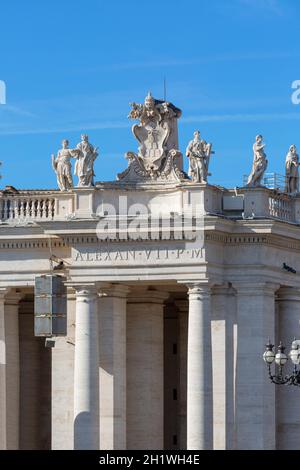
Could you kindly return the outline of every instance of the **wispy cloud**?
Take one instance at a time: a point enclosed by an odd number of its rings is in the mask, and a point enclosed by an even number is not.
[[[92,130],[125,129],[130,129],[131,124],[126,117],[128,113],[130,99],[138,101],[143,98],[145,90],[137,89],[131,90],[127,89],[114,92],[105,92],[97,94],[56,97],[49,99],[29,101],[0,106],[0,135],[29,135],[80,132]],[[184,124],[193,123],[244,122],[290,120],[300,120],[300,112],[294,108],[292,112],[288,112],[289,108],[285,105],[284,98],[261,97],[251,100],[249,96],[236,97],[226,96],[226,98],[217,97],[213,94],[208,96],[197,88],[195,84],[187,82],[175,82],[172,86],[172,97],[181,96],[182,106],[185,111],[184,115],[180,122]],[[266,114],[264,110],[270,111]]]
[[[9,113],[16,116],[36,117],[37,117],[36,115],[31,112],[21,108],[14,106],[9,105],[5,104],[7,105],[2,105],[1,108],[2,109],[4,113]]]
[[[128,103],[130,94],[128,91],[112,92],[98,94],[55,97],[51,99],[32,100],[0,106],[0,135],[22,135],[54,133],[79,131],[97,129],[110,129],[128,127],[126,116],[129,107]],[[124,120],[119,118],[124,116]]]
[[[186,116],[181,119],[181,124],[200,123],[207,123],[238,122],[236,123],[252,122],[275,121],[300,120],[300,113],[292,113],[262,113],[244,114],[240,113],[232,114],[218,114],[198,115]],[[72,126],[64,126],[25,128],[6,129],[0,127],[0,135],[26,135],[71,132],[80,132],[83,130],[94,130],[117,129],[130,128],[130,123],[126,121],[100,121],[96,122],[82,122]]]
[[[289,113],[261,113],[245,114],[241,113],[233,114],[219,114],[205,115],[189,116],[182,118],[182,123],[193,123],[200,122],[198,123],[213,122],[247,122],[266,121],[289,120],[300,120],[300,113],[291,112]]]
[[[278,0],[238,0],[239,3],[252,9],[270,12],[278,16],[282,16],[284,13],[284,5]]]
[[[286,60],[300,57],[300,53],[296,51],[270,51],[265,52],[255,51],[253,52],[249,51],[248,53],[238,54],[230,53],[210,55],[209,57],[191,58],[165,59],[130,62],[111,64],[103,64],[84,70],[89,73],[101,70],[114,70],[118,71],[125,70],[142,69],[163,68],[169,68],[193,66],[203,65],[211,63],[222,62],[262,61],[271,60]]]
[[[122,121],[105,121],[101,122],[96,122],[90,123],[82,122],[84,123],[79,123],[73,126],[66,126],[66,125],[50,127],[46,127],[22,128],[11,128],[6,129],[0,127],[0,135],[24,135],[47,134],[52,133],[75,132],[81,132],[84,130],[95,130],[114,129],[127,128],[131,126],[127,123]]]

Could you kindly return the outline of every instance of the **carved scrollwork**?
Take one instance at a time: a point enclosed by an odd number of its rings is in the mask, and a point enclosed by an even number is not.
[[[133,125],[132,130],[134,136],[139,144],[138,153],[131,152],[127,152],[126,157],[128,161],[128,168],[123,172],[118,175],[118,179],[125,182],[168,181],[180,181],[188,178],[186,174],[180,170],[182,158],[182,154],[177,148],[178,144],[177,129],[177,120],[181,115],[181,111],[169,102],[162,101],[154,99],[149,92],[143,104],[131,103],[131,109],[128,118],[139,120],[139,123]]]

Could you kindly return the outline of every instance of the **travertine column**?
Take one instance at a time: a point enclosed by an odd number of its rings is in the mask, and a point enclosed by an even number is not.
[[[6,349],[6,427],[7,439],[6,446],[8,450],[15,450],[19,449],[19,434],[20,386],[20,366],[19,343],[19,302],[22,296],[21,294],[11,291],[7,296],[5,300],[5,327]]]
[[[74,365],[75,343],[75,315],[76,299],[75,292],[69,289],[67,296],[67,337],[55,337],[55,346],[52,350],[52,379],[51,383],[52,393],[52,411],[51,415],[52,419],[52,424],[51,428],[52,434],[51,446],[52,450],[69,450],[73,449],[74,435],[73,423],[74,419],[74,399],[73,395],[74,391]]]
[[[179,319],[179,388],[180,386],[179,395],[179,427],[180,431],[179,442],[179,449],[187,449],[187,347],[188,325],[188,300],[178,300],[174,303],[178,309]]]
[[[96,287],[91,285],[75,286],[76,292],[76,315],[75,338],[74,392],[74,449],[82,450],[95,449],[99,449],[99,349],[97,299],[97,294]]]
[[[5,312],[4,305],[5,295],[7,290],[1,287],[0,292],[0,450],[5,450],[7,447],[6,420],[6,352],[5,317]]]
[[[300,418],[299,395],[299,389],[292,386],[278,386],[276,389],[276,407],[277,429],[277,449],[288,450],[295,450],[300,448]],[[277,302],[278,308],[278,324],[277,341],[282,341],[286,349],[286,354],[288,354],[291,348],[291,344],[294,338],[300,339],[300,329],[299,325],[300,315],[300,290],[295,288],[281,288],[278,292]],[[285,374],[291,373],[293,365],[289,359],[284,369]]]
[[[214,439],[214,449],[219,450],[232,449],[234,446],[234,347],[234,326],[236,322],[236,302],[234,290],[227,286],[214,286],[212,293],[212,339],[213,371],[213,393]]]
[[[127,306],[127,449],[131,450],[140,449],[163,449],[164,445],[163,438],[164,410],[163,406],[164,398],[163,353],[163,302],[169,296],[163,292],[153,291],[146,291],[130,294]]]
[[[201,450],[212,449],[213,445],[213,433],[212,384],[212,366],[211,343],[211,292],[209,286],[201,283],[194,283],[188,285],[189,305],[188,342],[187,383],[187,448],[190,450]]]
[[[50,394],[50,381],[45,384],[43,379],[42,369],[49,372],[49,356],[51,352],[49,348],[45,348],[45,339],[41,337],[34,337],[34,306],[33,299],[21,301],[20,308],[19,322],[20,342],[20,450],[33,450],[44,449],[44,441],[49,430],[45,428],[42,416],[42,410],[46,404],[48,409],[50,404],[47,399]],[[46,394],[45,385],[48,389]]]
[[[250,281],[233,284],[237,292],[237,317],[238,333],[237,356],[236,385],[236,435],[237,449],[242,450],[270,450],[275,449],[275,386],[270,382],[265,364],[262,357],[267,339],[275,336],[275,292],[279,286],[271,283],[254,283]]]
[[[99,336],[100,340],[99,344],[100,362],[100,449],[119,450],[126,449],[126,298],[129,291],[128,287],[121,285],[116,285],[109,288],[105,288],[101,289],[100,296],[98,303],[99,307]]]

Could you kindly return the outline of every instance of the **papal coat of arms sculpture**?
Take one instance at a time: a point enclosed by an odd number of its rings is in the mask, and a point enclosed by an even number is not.
[[[130,151],[125,154],[128,161],[128,168],[123,172],[118,175],[118,181],[126,183],[139,183],[155,181],[155,183],[164,182],[179,182],[188,180],[188,177],[182,169],[182,154],[178,148],[178,130],[177,121],[181,115],[181,110],[170,103],[165,101],[154,99],[149,92],[143,104],[131,103],[131,110],[128,118],[140,121],[132,126],[132,131],[139,144],[138,153]]]

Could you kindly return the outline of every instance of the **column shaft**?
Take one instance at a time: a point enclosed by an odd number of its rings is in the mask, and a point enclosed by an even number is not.
[[[163,301],[168,295],[155,291],[147,291],[143,293],[132,294],[129,298],[127,309],[127,449],[133,450],[138,449],[163,449],[164,443],[163,425],[164,421],[164,409],[163,405],[164,399],[163,352]]]
[[[290,387],[281,386],[276,388],[276,394],[277,448],[281,450],[295,450],[300,448],[300,415],[298,389],[292,386]],[[291,348],[291,344],[294,338],[300,339],[300,331],[299,327],[300,313],[300,290],[295,288],[281,288],[278,292],[278,321],[277,342],[282,341],[286,349],[286,354],[288,354]],[[292,370],[292,362],[289,360],[284,369],[284,373],[289,374]]]
[[[274,338],[275,332],[275,291],[279,286],[267,283],[259,283],[255,284],[247,282],[233,285],[237,291],[237,311],[238,333],[236,381],[236,428],[237,450],[270,450],[275,449],[275,386],[270,382],[265,364],[261,358],[268,338]]]
[[[201,285],[200,283],[189,286],[189,312],[188,335],[188,355],[187,378],[187,448],[190,450],[200,450],[211,449],[213,445],[213,436],[212,421],[213,417],[212,404],[212,367],[211,344],[211,303],[210,288],[206,285]]]
[[[99,363],[97,297],[95,288],[88,286],[76,288],[76,316],[75,339],[74,391],[74,449],[82,450],[95,449],[99,449]]]
[[[0,450],[6,450],[7,446],[6,420],[6,348],[5,325],[5,320],[4,297],[7,289],[0,289]]]
[[[73,449],[74,436],[73,421],[74,399],[74,366],[75,344],[75,317],[76,299],[75,294],[69,291],[67,299],[67,337],[59,337],[55,338],[55,346],[52,350],[52,378],[51,382],[52,396],[52,411],[51,415],[52,421],[52,437],[51,446],[52,450],[69,450]]]
[[[5,299],[5,326],[6,348],[6,414],[7,450],[19,450],[19,431],[20,409],[20,377],[19,324],[19,303],[21,295],[13,292]]]
[[[236,322],[236,304],[233,290],[227,287],[216,287],[213,289],[212,302],[212,339],[213,363],[213,404],[214,426],[214,449],[219,450],[232,449],[234,446],[234,326]]]
[[[180,433],[179,438],[179,449],[187,449],[187,348],[188,326],[188,300],[180,300],[175,303],[178,309],[179,321],[179,429]]]
[[[119,450],[126,449],[126,296],[129,290],[127,287],[119,285],[106,289],[102,289],[102,294],[99,299],[99,336],[100,340],[99,344],[100,362],[100,449]]]

